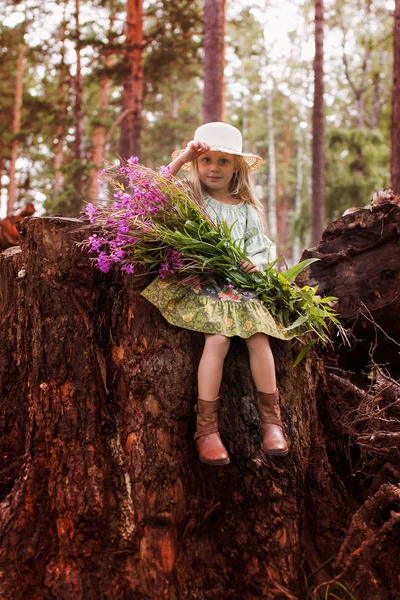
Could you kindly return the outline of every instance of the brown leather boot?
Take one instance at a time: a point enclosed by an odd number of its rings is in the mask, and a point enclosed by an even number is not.
[[[274,393],[268,393],[258,392],[258,406],[261,420],[262,446],[264,452],[269,455],[287,455],[289,446],[284,436],[280,414],[279,397],[279,393],[277,389]]]
[[[218,398],[214,401],[205,401],[199,398],[196,409],[197,415],[197,430],[194,437],[199,455],[199,459],[204,463],[212,465],[224,465],[229,464],[230,460],[227,452],[220,438],[218,427]]]

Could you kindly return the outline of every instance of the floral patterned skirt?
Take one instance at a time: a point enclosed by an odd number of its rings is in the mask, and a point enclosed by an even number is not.
[[[159,309],[161,313],[170,324],[183,328],[210,334],[220,334],[229,337],[237,336],[246,339],[257,333],[261,332],[276,338],[287,340],[296,336],[292,331],[286,331],[282,325],[274,320],[262,301],[251,291],[233,287],[222,280],[214,279],[203,280],[192,278],[189,284],[174,276],[164,280],[158,277],[142,292],[143,296]]]

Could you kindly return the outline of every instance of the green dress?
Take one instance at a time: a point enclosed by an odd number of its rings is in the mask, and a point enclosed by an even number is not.
[[[287,332],[281,324],[275,321],[263,303],[253,292],[232,286],[221,279],[191,278],[190,284],[183,284],[178,277],[171,277],[165,280],[157,277],[141,294],[158,308],[166,320],[173,325],[192,330],[210,334],[220,334],[228,337],[239,336],[246,339],[259,332],[284,340],[291,339],[296,335],[292,332]],[[204,205],[213,221],[224,220],[229,226],[233,225],[232,232],[233,239],[242,241],[244,250],[249,259],[261,269],[265,268],[268,262],[275,260],[276,248],[272,241],[265,235],[262,220],[257,210],[243,200],[236,205],[224,204],[204,193]]]

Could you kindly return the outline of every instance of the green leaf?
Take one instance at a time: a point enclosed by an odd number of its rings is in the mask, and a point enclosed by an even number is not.
[[[304,316],[300,316],[293,324],[286,328],[287,331],[292,330],[300,326],[308,320],[308,315],[302,315]]]
[[[325,297],[318,299],[318,301],[320,304],[324,304],[330,302],[336,302],[338,299],[338,297],[332,296],[328,297]]]
[[[318,340],[314,339],[312,339],[312,340],[303,346],[296,358],[294,363],[294,367],[296,367],[301,361],[311,348]]]
[[[299,274],[306,268],[311,264],[315,262],[321,260],[317,258],[311,258],[303,261],[295,265],[289,269],[285,271],[281,272],[285,279],[290,282],[294,281]]]

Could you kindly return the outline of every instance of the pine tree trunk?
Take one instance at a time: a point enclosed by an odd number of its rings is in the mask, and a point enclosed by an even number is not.
[[[64,121],[66,109],[65,95],[65,73],[66,69],[65,60],[65,36],[67,24],[65,10],[65,4],[64,6],[64,11],[63,20],[60,27],[60,42],[61,46],[59,70],[59,76],[57,94],[57,127],[55,133],[54,164],[53,200],[55,200],[60,193],[62,188],[63,177],[61,171],[63,160],[64,130]]]
[[[302,198],[303,178],[303,138],[302,131],[299,127],[298,134],[298,143],[296,164],[297,166],[296,173],[297,171],[296,186],[295,206],[294,213],[294,219],[297,223],[300,219]],[[297,264],[299,262],[301,253],[300,248],[300,237],[296,232],[293,247],[293,255],[292,260],[293,264]]]
[[[287,108],[284,138],[284,144],[282,160],[282,164],[283,168],[282,173],[282,190],[278,210],[278,237],[279,243],[278,254],[286,256],[287,254],[288,236],[288,219],[289,184],[288,182],[289,174],[290,152],[291,130],[291,105],[288,101]]]
[[[17,136],[20,131],[21,122],[23,87],[24,63],[25,46],[20,43],[18,51],[18,59],[16,76],[15,99],[14,105],[13,124],[12,132],[14,137],[11,143],[11,155],[9,173],[9,177],[10,181],[8,191],[7,212],[7,216],[12,216],[14,213],[17,196],[16,171],[16,164],[18,152],[19,141]]]
[[[391,187],[396,194],[400,194],[400,0],[396,0],[394,18],[394,54],[393,77],[392,108],[392,133],[391,156]]]
[[[122,112],[126,113],[121,124],[121,131],[119,151],[120,157],[127,158],[134,156],[141,157],[141,120],[143,93],[143,0],[127,0],[125,34],[125,64],[128,71],[123,85],[122,106]]]
[[[311,242],[313,246],[317,246],[325,226],[325,176],[324,139],[324,93],[323,70],[323,48],[324,34],[323,30],[324,12],[323,0],[315,0],[315,48],[314,71],[314,94],[313,117],[312,166],[312,195]]]
[[[278,244],[278,237],[276,206],[276,167],[275,152],[274,129],[273,117],[272,96],[272,92],[267,90],[267,114],[268,136],[269,175],[268,183],[268,231],[271,238]]]
[[[203,122],[205,123],[224,120],[224,43],[225,21],[225,0],[205,0],[204,11],[204,85],[203,108]]]
[[[81,62],[81,43],[80,20],[80,0],[75,0],[75,25],[76,45],[75,49],[76,57],[76,72],[74,84],[75,86],[75,103],[74,112],[75,130],[74,153],[74,157],[78,164],[83,158],[83,129],[82,116],[83,86]],[[80,168],[75,175],[75,183],[78,194],[82,192],[83,184]]]
[[[394,600],[398,589],[397,567],[399,559],[395,520],[399,494],[395,476],[399,456],[392,453],[385,468],[369,472],[369,478],[350,476],[357,465],[348,458],[350,440],[341,409],[354,412],[362,390],[339,376],[332,355],[326,362],[313,352],[294,370],[290,345],[272,340],[282,401],[282,412],[291,447],[288,456],[264,458],[260,451],[259,424],[244,342],[234,342],[225,365],[220,416],[221,432],[233,461],[226,467],[213,468],[198,462],[193,437],[195,425],[196,372],[203,336],[170,326],[139,294],[149,279],[144,275],[138,279],[116,273],[104,275],[90,266],[89,259],[74,243],[90,233],[77,219],[31,218],[22,224],[21,245],[0,255],[0,453],[2,457],[0,519],[0,596],[17,600],[53,598],[60,600],[154,600],[176,598],[210,600],[307,599],[306,575],[317,571],[310,581],[317,585],[344,572],[339,581],[362,600]],[[354,214],[339,223],[336,238],[369,239],[369,226],[375,231],[386,214],[384,243],[398,245],[398,206],[371,214],[356,236]],[[363,263],[352,271],[353,286],[367,276]],[[333,253],[319,251],[328,268]],[[353,268],[363,254],[352,253]],[[330,244],[332,227],[323,242]]]

